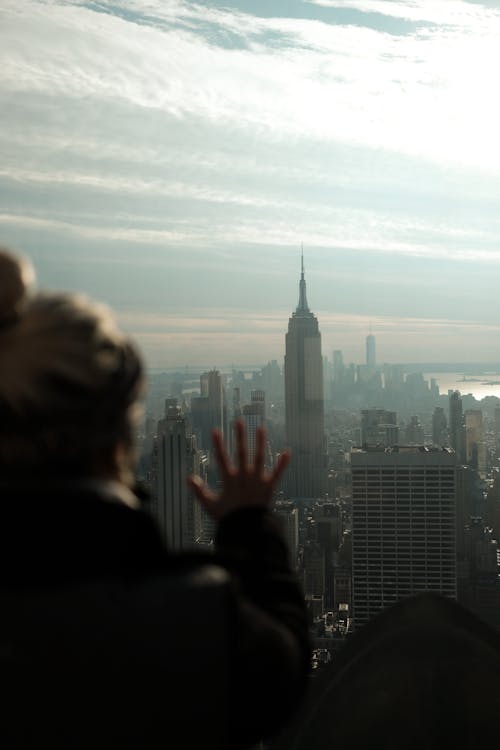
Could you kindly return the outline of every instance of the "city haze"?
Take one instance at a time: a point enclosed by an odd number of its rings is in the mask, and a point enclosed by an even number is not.
[[[297,303],[301,241],[304,245],[309,304],[319,320],[324,354],[341,348],[347,360],[362,361],[369,326],[377,338],[377,361],[436,362],[496,361],[500,335],[497,273],[499,269],[500,109],[496,98],[500,20],[495,4],[469,2],[342,0],[200,3],[178,1],[93,3],[4,0],[0,13],[2,29],[0,92],[2,107],[0,190],[1,240],[33,257],[42,286],[83,290],[115,307],[122,325],[136,336],[151,368],[282,360],[288,316]]]

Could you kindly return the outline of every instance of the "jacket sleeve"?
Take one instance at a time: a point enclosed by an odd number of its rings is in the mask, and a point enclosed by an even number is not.
[[[303,596],[294,573],[289,566],[287,548],[275,519],[268,511],[252,508],[235,511],[221,521],[216,541],[218,556],[225,568],[231,572],[235,583],[235,613],[233,675],[230,701],[231,735],[233,746],[242,747],[275,733],[296,708],[305,688],[310,661],[307,615]]]

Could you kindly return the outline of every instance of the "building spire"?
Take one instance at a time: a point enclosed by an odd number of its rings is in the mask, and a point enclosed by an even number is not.
[[[301,275],[299,287],[299,301],[296,312],[309,312],[306,293],[306,287],[304,265],[303,243],[301,243]]]

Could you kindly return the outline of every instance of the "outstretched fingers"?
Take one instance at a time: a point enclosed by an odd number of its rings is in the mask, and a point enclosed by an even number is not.
[[[236,439],[237,466],[239,473],[245,474],[247,471],[247,448],[244,423],[240,420],[235,423]]]
[[[198,500],[205,508],[210,508],[217,499],[217,495],[210,490],[199,476],[194,475],[189,477],[188,478],[188,484],[192,489]]]
[[[265,436],[265,429],[261,426],[257,428],[256,435],[256,447],[254,467],[254,471],[255,475],[259,477],[262,475],[264,467]]]
[[[225,449],[221,432],[218,430],[213,430],[212,437],[217,463],[222,479],[224,480],[229,476],[231,469],[228,456]]]
[[[285,451],[279,455],[279,456],[275,466],[270,475],[270,483],[275,486],[278,483],[290,460],[290,453],[287,451]]]

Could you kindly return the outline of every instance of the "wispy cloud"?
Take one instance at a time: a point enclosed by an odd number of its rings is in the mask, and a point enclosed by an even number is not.
[[[229,353],[231,331],[239,331],[254,352],[262,338],[268,351],[283,344],[277,323],[257,317],[245,329],[237,313],[249,293],[248,282],[255,283],[256,305],[269,305],[262,288],[282,307],[283,281],[301,240],[310,248],[311,276],[316,276],[325,336],[330,312],[371,305],[374,313],[399,310],[409,326],[410,299],[421,300],[430,318],[414,327],[444,340],[429,321],[443,314],[444,299],[457,320],[456,331],[487,346],[480,332],[464,325],[460,295],[467,299],[472,312],[482,310],[492,291],[465,282],[477,272],[484,284],[489,263],[496,269],[500,260],[498,196],[500,192],[500,105],[496,96],[499,49],[500,12],[480,4],[454,0],[305,0],[302,5],[311,18],[264,17],[240,10],[229,1],[224,8],[181,0],[106,0],[96,3],[61,0],[4,0],[0,9],[3,38],[0,53],[0,100],[3,124],[0,133],[0,227],[5,238],[41,259],[47,277],[64,278],[55,259],[74,257],[100,293],[118,300],[112,272],[106,283],[103,269],[120,268],[126,303],[139,316],[146,297],[133,275],[155,266],[170,268],[170,297],[160,287],[148,306],[176,306],[185,284],[187,298],[210,296],[231,308],[215,328],[216,315],[190,316],[168,335],[180,353],[184,331],[187,345],[216,347],[216,336]],[[150,320],[142,332],[160,358],[164,333]],[[386,22],[387,18],[413,21],[400,33]],[[386,299],[365,299],[379,285]],[[427,293],[442,279],[441,295]],[[330,336],[345,336],[336,321]],[[391,334],[404,346],[403,338],[394,327]],[[196,338],[195,324],[208,338]],[[344,324],[357,331],[354,317]],[[322,300],[331,299],[331,311]]]
[[[3,86],[12,91],[45,91],[57,96],[102,98],[126,102],[135,107],[160,110],[176,118],[192,115],[268,129],[270,133],[287,139],[301,135],[364,144],[446,160],[500,167],[494,148],[500,110],[493,96],[484,96],[496,87],[495,73],[500,54],[493,23],[498,16],[480,7],[448,0],[439,7],[463,6],[477,23],[471,25],[467,35],[444,26],[427,34],[399,37],[364,28],[293,19],[258,19],[242,13],[217,11],[188,3],[168,5],[153,3],[148,9],[148,27],[113,14],[120,6],[108,6],[108,14],[98,14],[89,7],[27,2],[21,15],[9,4],[2,11],[5,23],[2,74]],[[207,20],[238,33],[242,39],[253,40],[257,27],[265,36],[243,48],[229,49],[213,43],[210,38],[178,26],[178,19]],[[429,10],[430,4],[383,3],[392,12]],[[279,34],[280,44],[266,45],[265,33]],[[170,21],[168,25],[154,27],[154,19]],[[132,7],[140,17],[143,3],[134,3]],[[461,14],[450,12],[446,16],[449,20]],[[128,3],[122,10],[132,13]]]

